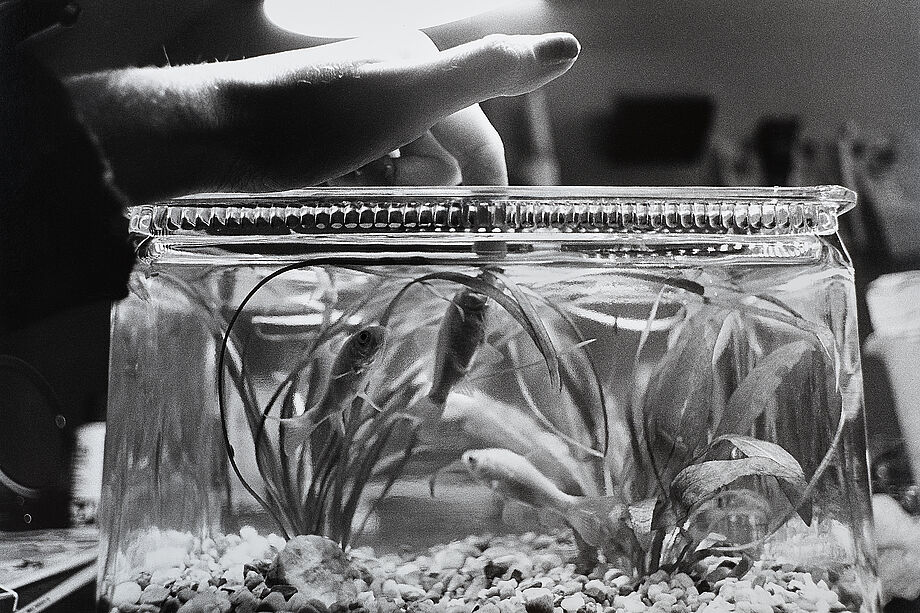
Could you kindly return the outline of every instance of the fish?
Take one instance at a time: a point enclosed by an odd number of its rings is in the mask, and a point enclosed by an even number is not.
[[[442,426],[456,426],[464,437],[475,446],[504,448],[522,455],[567,494],[597,494],[596,488],[585,475],[583,464],[572,455],[568,445],[555,434],[546,430],[531,416],[517,407],[477,390],[466,393],[454,391],[447,398],[442,418]]]
[[[466,450],[461,456],[460,463],[472,476],[500,494],[541,511],[550,511],[562,516],[586,543],[594,547],[603,547],[615,536],[620,525],[627,516],[627,508],[617,496],[576,496],[565,493],[523,456],[507,449],[496,448]]]
[[[333,420],[336,429],[341,435],[345,434],[346,413],[350,411],[352,402],[359,392],[371,365],[375,362],[385,342],[386,336],[386,328],[378,325],[370,325],[362,328],[348,337],[333,362],[330,372],[327,386],[322,398],[316,405],[301,415],[280,420],[284,447],[292,451],[301,443],[321,424],[327,420]]]
[[[455,294],[441,322],[436,342],[434,371],[427,397],[437,408],[442,409],[450,392],[470,371],[475,354],[484,341],[488,306],[488,298],[484,295],[465,288]]]

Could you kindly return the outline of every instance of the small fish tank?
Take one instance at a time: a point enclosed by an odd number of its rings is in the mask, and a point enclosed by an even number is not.
[[[209,194],[131,209],[130,226],[139,257],[127,297],[113,309],[108,419],[101,514],[100,612],[291,611],[302,613],[557,613],[881,611],[871,519],[853,269],[837,236],[838,216],[855,206],[856,194],[839,186],[804,188],[511,188],[319,189],[259,195]]]

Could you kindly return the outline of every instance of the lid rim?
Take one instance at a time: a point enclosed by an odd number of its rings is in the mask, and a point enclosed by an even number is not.
[[[666,188],[556,187],[367,188],[359,189],[319,188],[262,194],[200,194],[131,209],[131,233],[142,236],[196,233],[213,234],[302,234],[334,236],[348,234],[421,234],[460,233],[522,235],[574,233],[609,237],[626,234],[771,235],[831,234],[837,231],[837,216],[855,205],[856,193],[836,185],[805,188]]]

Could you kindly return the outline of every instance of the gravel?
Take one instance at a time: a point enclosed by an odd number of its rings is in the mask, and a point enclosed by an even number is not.
[[[146,558],[169,566],[144,569],[108,588],[111,613],[256,613],[262,611],[298,613],[574,613],[832,613],[853,608],[853,593],[835,573],[757,561],[741,578],[726,576],[732,569],[723,558],[697,564],[692,575],[659,571],[642,578],[603,563],[586,576],[576,570],[577,552],[571,533],[473,536],[417,553],[377,553],[369,547],[353,548],[346,556],[332,543],[319,537],[298,537],[288,542],[274,535],[263,537],[246,527],[239,534],[210,539],[181,538],[191,543],[180,557],[172,544],[163,552],[151,551]]]

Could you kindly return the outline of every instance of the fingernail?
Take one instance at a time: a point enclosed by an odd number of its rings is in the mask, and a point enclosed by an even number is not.
[[[569,61],[577,57],[580,51],[580,45],[576,38],[569,34],[546,34],[536,44],[534,53],[537,59],[543,66],[550,66]]]

